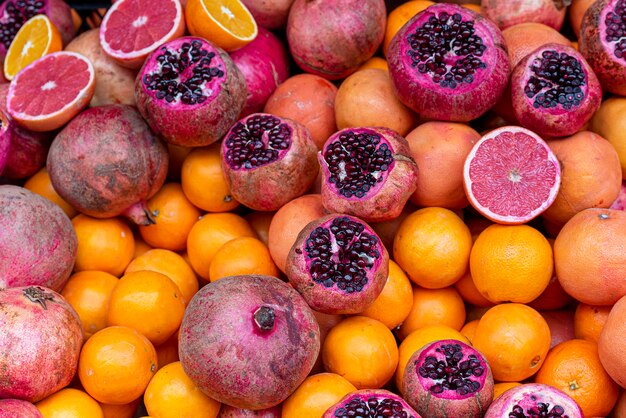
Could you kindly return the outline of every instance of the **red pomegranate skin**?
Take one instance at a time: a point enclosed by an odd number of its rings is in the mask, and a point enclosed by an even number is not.
[[[535,407],[538,402],[545,402],[552,406],[559,405],[565,410],[563,416],[567,416],[570,418],[583,418],[583,414],[580,408],[573,399],[566,394],[554,387],[548,385],[535,383],[527,383],[512,388],[508,390],[495,399],[484,416],[484,418],[499,418],[508,417],[513,407],[517,404],[524,409]],[[531,398],[536,395],[536,399]]]
[[[610,208],[612,209],[621,210],[623,211],[626,210],[626,181],[624,181],[621,187],[620,192],[617,198],[612,204]]]
[[[283,28],[286,24],[289,12],[294,0],[242,0],[242,3],[246,6],[253,16],[258,25],[267,29],[278,29]]]
[[[14,287],[32,285],[45,286],[57,291],[61,291],[72,271],[76,256],[77,246],[77,238],[70,220],[60,207],[45,198],[19,186],[1,185],[0,193],[0,288]]]
[[[481,5],[481,13],[486,17],[494,21],[502,30],[517,24],[529,22],[541,23],[551,27],[558,31],[561,29],[566,15],[567,7],[571,1],[565,0],[482,0]]]
[[[65,300],[61,295],[47,288],[30,286],[0,290],[0,327],[3,331],[0,335],[0,398],[15,398],[32,402],[36,402],[68,385],[76,372],[80,351],[83,341],[83,333],[81,323],[77,313]]]
[[[299,67],[305,71],[332,80],[342,79],[357,70],[359,66],[372,57],[383,40],[386,23],[386,13],[384,0],[295,0],[289,13],[286,33],[292,56]]]
[[[278,405],[270,408],[259,410],[253,410],[236,408],[226,404],[223,404],[217,417],[218,418],[282,418],[282,406]]]
[[[154,135],[135,108],[127,105],[108,105],[87,109],[76,116],[57,136],[53,142],[48,155],[47,166],[52,184],[59,195],[79,211],[96,218],[108,218],[127,213],[137,223],[146,224],[150,221],[133,215],[135,209],[159,190],[167,176],[168,156],[166,145]]]
[[[10,154],[12,138],[12,131],[7,124],[9,124],[8,120],[9,116],[3,111],[0,110],[0,175],[3,171]]]
[[[32,403],[25,401],[17,399],[0,399],[0,418],[43,418],[42,414],[39,411]]]

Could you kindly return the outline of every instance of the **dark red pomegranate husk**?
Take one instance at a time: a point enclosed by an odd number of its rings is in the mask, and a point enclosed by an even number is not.
[[[363,416],[370,417],[401,418],[422,418],[403,398],[385,389],[361,389],[347,394],[334,405],[325,412],[322,418],[347,418]],[[362,415],[364,411],[366,415]]]
[[[571,4],[571,0],[482,0],[481,5],[481,14],[495,22],[501,30],[517,24],[529,22],[541,23],[551,27],[558,31],[562,28],[567,11],[567,7]]]
[[[577,418],[583,418],[583,414],[580,408],[573,399],[563,392],[552,386],[535,383],[527,383],[507,390],[492,402],[483,418],[523,417],[540,416],[548,417]],[[538,409],[533,413],[534,407]],[[561,411],[557,410],[561,407]],[[541,407],[539,403],[543,404]]]

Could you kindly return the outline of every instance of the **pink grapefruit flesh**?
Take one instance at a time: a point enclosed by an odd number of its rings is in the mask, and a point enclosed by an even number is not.
[[[134,69],[140,68],[148,55],[160,45],[173,39],[183,36],[185,31],[185,26],[182,7],[179,0],[119,0],[114,3],[105,16],[100,27],[100,42],[105,53],[117,61],[120,65]]]
[[[556,198],[560,185],[560,167],[557,158],[542,139],[530,130],[513,126],[509,126],[494,130],[482,137],[473,147],[464,164],[464,185],[467,196],[474,208],[484,216],[499,224],[522,224],[536,217],[548,208]]]
[[[87,106],[93,95],[95,87],[95,75],[93,65],[82,55],[71,52],[60,51],[45,56],[35,61],[19,72],[11,82],[7,98],[7,107],[9,115],[22,126],[34,131],[51,131],[61,127]]]

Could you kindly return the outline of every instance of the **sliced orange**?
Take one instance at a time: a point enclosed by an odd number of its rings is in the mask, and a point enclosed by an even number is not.
[[[202,37],[227,51],[231,51],[241,48],[257,37],[258,29],[256,23],[251,13],[240,0],[188,0],[185,10],[186,24],[191,35]]]
[[[17,73],[31,63],[47,54],[62,50],[62,43],[61,36],[58,30],[46,15],[36,15],[29,20],[20,28],[8,49],[4,64],[4,75],[6,79],[12,80]]]

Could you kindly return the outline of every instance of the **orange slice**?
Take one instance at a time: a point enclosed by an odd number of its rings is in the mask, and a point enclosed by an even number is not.
[[[4,75],[6,79],[12,80],[18,72],[34,61],[50,53],[62,50],[62,42],[60,34],[58,30],[46,15],[36,15],[30,19],[20,28],[8,49],[4,64]]]
[[[257,37],[258,30],[255,20],[250,12],[240,0],[188,0],[185,10],[186,22],[191,35],[202,37],[227,51],[231,51],[241,48]]]

